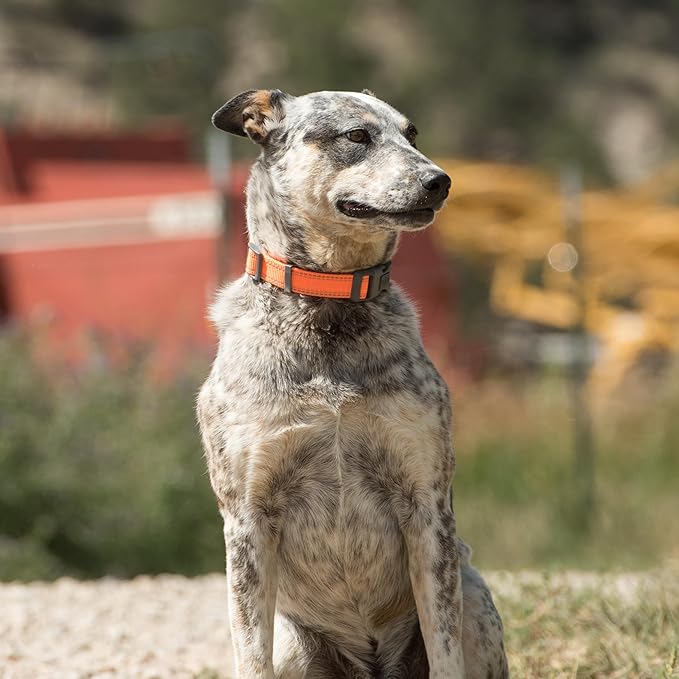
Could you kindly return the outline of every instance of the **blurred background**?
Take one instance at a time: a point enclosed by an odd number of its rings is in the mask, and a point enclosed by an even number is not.
[[[2,0],[0,7],[0,581],[168,572],[192,574],[223,570],[221,524],[206,476],[194,414],[194,399],[216,345],[204,312],[220,281],[241,275],[245,252],[244,181],[257,149],[244,140],[230,140],[209,130],[210,113],[242,89],[275,87],[297,94],[320,89],[370,89],[408,115],[420,128],[419,148],[442,163],[453,178],[452,199],[431,230],[405,239],[393,275],[419,304],[425,345],[451,386],[454,402],[458,531],[473,545],[480,568],[570,567],[627,569],[657,566],[679,555],[679,40],[679,4],[674,0],[418,0],[259,0],[251,2],[158,0]]]

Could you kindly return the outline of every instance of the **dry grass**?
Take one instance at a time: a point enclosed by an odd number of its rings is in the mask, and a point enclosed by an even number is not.
[[[677,480],[679,473],[679,363],[661,385],[629,385],[623,398],[608,403],[605,411],[597,412],[594,422],[596,457],[596,499],[588,530],[582,526],[582,512],[574,464],[572,415],[567,383],[560,378],[488,380],[459,391],[454,398],[455,439],[458,461],[455,483],[455,508],[459,533],[474,549],[475,561],[482,569],[525,570],[577,569],[610,572],[646,570],[679,558],[679,508]]]
[[[540,575],[534,573],[496,574],[489,578],[505,622],[506,639],[513,679],[669,679],[679,676],[679,564],[661,571],[635,575],[604,575],[572,572]]]

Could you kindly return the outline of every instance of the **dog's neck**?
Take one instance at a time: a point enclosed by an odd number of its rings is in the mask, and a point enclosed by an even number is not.
[[[274,257],[302,268],[316,271],[342,273],[374,266],[391,260],[398,244],[398,233],[357,228],[355,234],[350,235],[334,233],[322,224],[315,224],[303,215],[298,215],[287,207],[286,201],[272,185],[270,178],[264,169],[255,164],[248,184],[247,199],[247,223],[250,240]]]
[[[307,232],[307,238],[305,248],[311,259],[320,270],[331,272],[348,272],[371,267],[391,260],[396,246],[397,235],[381,234],[374,238],[361,241],[351,237],[324,233],[322,227],[317,229],[311,228]]]

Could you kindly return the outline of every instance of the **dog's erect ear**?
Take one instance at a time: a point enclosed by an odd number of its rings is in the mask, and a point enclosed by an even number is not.
[[[264,143],[272,130],[279,125],[285,114],[285,102],[290,96],[279,90],[248,90],[234,97],[217,110],[212,117],[212,123],[217,128],[230,133],[242,136],[247,136],[256,143]]]
[[[360,92],[363,94],[365,94],[376,98],[376,95],[370,90],[366,88],[365,88]]]

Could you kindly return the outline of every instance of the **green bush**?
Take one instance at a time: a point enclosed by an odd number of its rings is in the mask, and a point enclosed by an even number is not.
[[[168,571],[190,574],[221,569],[223,561],[220,520],[205,471],[194,413],[195,394],[206,365],[192,375],[167,383],[150,377],[143,355],[116,369],[101,369],[78,372],[40,368],[32,361],[28,338],[14,334],[0,338],[0,373],[3,377],[0,394],[0,579],[49,578],[63,574],[86,577],[110,574],[121,576]]]
[[[63,574],[91,578],[108,574],[125,577],[141,573],[176,572],[190,575],[224,569],[221,523],[206,473],[194,411],[195,394],[209,367],[204,356],[171,381],[153,378],[143,352],[123,365],[73,370],[38,359],[41,347],[24,334],[4,332],[0,342],[0,580],[49,579]],[[679,471],[679,380],[667,374],[662,387],[644,390],[628,384],[619,401],[597,418],[597,488],[595,512],[588,532],[579,525],[572,452],[572,423],[566,382],[558,377],[486,381],[459,390],[452,382],[458,465],[454,490],[459,533],[474,547],[476,563],[482,567],[505,568],[564,566],[633,568],[653,565],[679,554],[679,516],[677,498]]]

